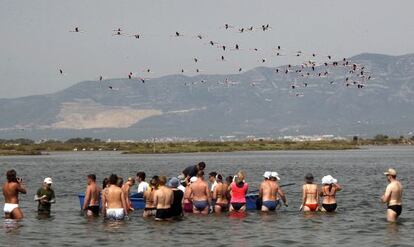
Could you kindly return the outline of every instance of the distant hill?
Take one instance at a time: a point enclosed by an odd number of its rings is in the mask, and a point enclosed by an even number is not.
[[[300,66],[292,66],[287,74],[283,73],[288,66],[280,66],[278,74],[274,68],[260,67],[241,73],[229,75],[201,75],[190,77],[179,75],[171,75],[148,80],[143,83],[138,79],[112,79],[101,81],[84,81],[57,93],[10,99],[0,99],[0,138],[66,138],[80,136],[120,139],[136,139],[156,137],[183,137],[216,139],[220,136],[272,136],[326,134],[346,136],[358,135],[363,136],[384,133],[390,135],[407,135],[414,130],[414,54],[399,56],[391,56],[376,54],[362,54],[349,58],[349,61],[365,67],[366,74],[371,75],[373,79],[363,83],[363,88],[357,88],[359,81],[344,68],[328,68],[322,64],[315,67],[314,74],[329,72],[326,77],[313,76],[307,79],[300,77],[296,70],[311,71],[310,67],[303,70]],[[352,78],[347,86],[346,77]]]

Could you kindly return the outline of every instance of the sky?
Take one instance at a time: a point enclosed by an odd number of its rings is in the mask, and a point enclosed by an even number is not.
[[[414,1],[408,0],[385,1],[381,0],[291,0],[287,1],[269,0],[120,0],[116,1],[100,0],[0,0],[0,98],[11,98],[56,92],[82,81],[97,80],[102,75],[104,79],[127,77],[129,72],[133,72],[134,76],[148,78],[180,73],[183,68],[186,75],[194,75],[196,68],[207,74],[233,74],[241,67],[245,70],[260,66],[275,66],[300,63],[304,60],[295,56],[297,50],[307,54],[316,53],[319,57],[331,55],[335,58],[349,57],[364,52],[400,55],[414,52],[414,19],[412,15]],[[263,24],[269,24],[272,30],[241,33],[236,32],[238,28],[252,26],[259,27]],[[224,51],[206,44],[211,40],[232,48],[239,43],[240,51],[229,49]],[[279,44],[282,48],[281,53],[286,56],[275,57],[275,49]],[[121,27],[123,36],[113,36],[113,30]],[[223,28],[226,22],[235,27],[227,31]],[[173,37],[176,31],[183,33],[182,37]],[[129,36],[138,33],[142,35],[140,39]],[[79,26],[80,33],[69,32]],[[203,40],[197,40],[196,34],[202,34]],[[194,63],[193,57],[199,58],[198,64]],[[222,54],[227,61],[219,61]],[[145,73],[145,69],[151,69],[152,73]],[[261,63],[261,58],[266,58],[266,63]],[[63,76],[59,72],[59,68],[64,71]],[[258,47],[258,52],[252,51]]]

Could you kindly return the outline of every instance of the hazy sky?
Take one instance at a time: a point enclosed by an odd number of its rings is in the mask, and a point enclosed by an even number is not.
[[[21,96],[54,92],[84,80],[97,80],[101,74],[105,78],[125,77],[131,71],[142,77],[154,77],[179,72],[183,67],[191,75],[197,67],[204,73],[235,73],[238,68],[249,69],[260,65],[273,66],[303,61],[294,56],[293,52],[300,50],[306,53],[329,54],[339,58],[352,56],[362,52],[370,52],[397,55],[414,52],[414,1],[346,0],[291,0],[287,1],[267,0],[130,0],[107,1],[103,0],[0,0],[0,98]],[[237,33],[236,29],[226,31],[222,27],[226,23],[239,27],[258,26],[269,23],[272,29],[268,32]],[[206,44],[210,39],[231,46],[240,45],[241,51],[222,51]],[[113,30],[119,27],[129,34],[141,33],[143,37],[138,40],[128,36],[113,36]],[[278,45],[282,46],[285,57],[272,57],[272,50]],[[184,34],[180,39],[172,37],[176,30]],[[195,35],[199,33],[206,36],[205,40],[197,40]],[[78,26],[82,33],[68,32]],[[155,72],[147,75],[142,71],[148,68]],[[219,62],[220,55],[226,56],[226,62]],[[201,60],[196,66],[193,61],[194,56]],[[258,61],[263,57],[267,58],[265,65]],[[251,48],[261,48],[259,53],[252,52]],[[59,75],[58,68],[64,69],[64,76]]]

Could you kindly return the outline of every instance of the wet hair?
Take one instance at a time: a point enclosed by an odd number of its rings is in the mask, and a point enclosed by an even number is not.
[[[233,176],[227,176],[225,180],[227,184],[231,184],[233,181]]]
[[[91,174],[87,175],[87,178],[92,179],[90,180],[96,181],[96,175],[94,174]]]
[[[161,176],[159,179],[159,185],[163,186],[164,185],[166,184],[167,180],[166,176]]]
[[[17,174],[15,170],[13,169],[6,172],[7,181],[10,182],[17,182]]]
[[[122,177],[118,177],[117,181],[117,185],[118,187],[122,187],[124,181]]]
[[[109,184],[112,185],[117,185],[118,180],[118,176],[115,174],[111,174],[109,177]]]
[[[216,177],[215,177],[218,182],[222,182],[223,178],[221,174],[217,174]]]
[[[203,177],[204,175],[204,171],[203,170],[199,170],[197,173],[197,177]]]
[[[218,172],[210,172],[209,175],[209,177],[215,177],[216,179],[217,173]]]
[[[307,173],[305,177],[305,179],[306,183],[310,184],[313,183],[314,179],[314,177],[312,173]]]
[[[103,189],[105,189],[109,183],[109,179],[108,178],[104,178],[102,186]]]
[[[206,166],[205,162],[199,162],[198,165],[198,169],[200,170],[204,170]]]
[[[139,172],[135,175],[138,177],[143,181],[145,181],[146,175],[146,173],[144,172]]]

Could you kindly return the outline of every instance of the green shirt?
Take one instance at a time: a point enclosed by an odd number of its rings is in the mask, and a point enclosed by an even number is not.
[[[49,202],[50,201],[55,199],[55,194],[53,189],[46,189],[43,187],[42,187],[38,189],[37,193],[37,197],[39,198],[43,196],[46,196],[46,198]],[[42,203],[40,199],[39,202],[38,207],[38,211],[45,212],[50,212],[51,208],[51,203]]]

